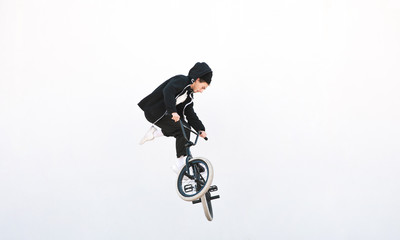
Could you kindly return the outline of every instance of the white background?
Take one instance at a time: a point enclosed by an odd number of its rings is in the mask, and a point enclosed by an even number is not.
[[[0,0],[0,239],[86,239],[308,239],[400,239],[400,233],[400,93],[400,3],[394,0],[218,1],[109,1],[79,0],[57,1]],[[138,146],[139,140],[150,126],[136,104],[163,81],[177,74],[186,74],[196,61],[206,61],[214,71],[213,83],[203,94],[196,94],[195,109],[207,128],[209,142],[202,141],[192,150],[195,156],[204,156],[211,160],[215,169],[214,183],[219,186],[220,199],[213,202],[215,218],[213,222],[206,221],[201,206],[182,201],[175,192],[175,175],[169,168],[175,157],[174,139],[164,138]]]

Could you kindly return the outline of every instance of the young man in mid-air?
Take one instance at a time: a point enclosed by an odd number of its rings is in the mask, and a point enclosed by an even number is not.
[[[204,62],[197,62],[190,70],[188,76],[180,75],[175,76],[167,80],[158,87],[150,94],[138,103],[139,107],[143,110],[146,118],[149,122],[153,124],[140,142],[140,145],[157,137],[164,136],[170,137],[172,136],[176,138],[176,149],[177,159],[176,164],[172,166],[174,172],[178,173],[185,164],[186,151],[185,146],[186,140],[183,135],[179,120],[182,120],[183,124],[191,126],[204,138],[207,136],[204,125],[200,120],[194,110],[193,105],[193,93],[202,92],[210,85],[213,73],[210,67]],[[188,138],[190,135],[190,130],[184,129]],[[161,129],[157,129],[154,125],[158,126]],[[185,121],[186,116],[187,122]]]

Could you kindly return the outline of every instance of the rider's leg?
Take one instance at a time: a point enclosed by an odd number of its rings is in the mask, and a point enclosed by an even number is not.
[[[168,137],[175,137],[176,139],[176,155],[178,158],[182,156],[186,156],[186,150],[185,145],[187,142],[182,132],[181,126],[179,122],[175,122],[169,117],[171,116],[164,116],[164,117],[159,120],[159,121],[155,123],[158,127],[160,127],[163,134]],[[189,130],[185,128],[186,136],[189,140],[190,136],[190,132]],[[183,124],[188,125],[187,123],[182,120]]]
[[[150,141],[158,137],[164,136],[164,135],[161,130],[162,129],[158,129],[154,126],[151,126],[150,128],[141,140],[139,144],[144,144],[145,142]]]
[[[154,138],[165,136],[162,131],[162,130],[158,128],[153,134]]]
[[[173,171],[177,174],[179,174],[179,173],[183,166],[185,166],[186,162],[186,156],[182,156],[176,159],[174,164],[171,167]]]
[[[159,137],[164,136],[164,135],[161,130],[154,126],[154,123],[146,133],[139,143],[141,145],[148,141],[154,140],[155,138]],[[146,113],[144,113],[147,120],[152,123],[152,116],[151,116],[145,112]]]
[[[180,163],[177,163],[175,167],[173,167],[174,171],[176,169],[180,170],[181,166],[180,166],[183,161],[183,166],[186,162],[186,154],[187,156],[185,144],[187,143],[187,141],[183,135],[181,126],[179,122],[175,122],[168,116],[166,116],[162,118],[156,123],[155,123],[157,126],[161,128],[163,134],[168,137],[175,137],[176,141],[176,155],[179,160],[176,160]],[[186,136],[189,140],[190,138],[190,131],[185,128]],[[184,125],[188,125],[187,123],[183,121]]]
[[[181,130],[180,133],[181,134],[177,134],[174,136],[176,139],[176,153],[177,157],[176,164],[172,166],[173,171],[178,175],[183,166],[185,166],[186,162],[186,158],[187,154],[185,145],[187,142],[187,141],[183,135]],[[190,135],[190,131],[186,131],[186,136],[189,140]]]

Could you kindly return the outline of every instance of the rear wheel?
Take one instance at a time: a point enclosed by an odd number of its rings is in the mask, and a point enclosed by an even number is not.
[[[201,198],[201,200],[205,215],[208,220],[211,221],[213,220],[213,213],[211,201],[211,196],[210,192],[206,192]]]
[[[196,200],[206,193],[211,185],[213,178],[213,169],[211,164],[206,158],[197,157],[189,160],[189,172],[186,171],[186,166],[184,166],[178,176],[177,183],[177,190],[178,194],[183,200],[187,201],[191,201]]]

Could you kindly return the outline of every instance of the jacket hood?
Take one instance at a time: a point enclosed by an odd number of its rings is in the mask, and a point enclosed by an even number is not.
[[[211,73],[212,75],[212,71],[211,68],[204,62],[197,62],[190,70],[188,75],[190,78],[195,79],[199,78],[205,75]]]

